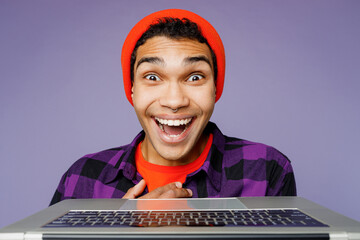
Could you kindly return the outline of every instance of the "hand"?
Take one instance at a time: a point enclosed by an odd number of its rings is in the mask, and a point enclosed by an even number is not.
[[[189,189],[182,188],[182,183],[178,182],[173,182],[158,188],[157,188],[149,193],[139,198],[140,199],[147,199],[168,198],[187,198],[192,197],[192,191]],[[144,190],[146,186],[145,180],[144,182],[143,178],[138,184],[128,190],[126,194],[122,197],[124,198],[129,199],[134,199],[141,194]]]

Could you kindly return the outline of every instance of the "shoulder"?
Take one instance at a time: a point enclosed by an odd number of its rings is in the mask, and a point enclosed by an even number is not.
[[[85,155],[76,161],[72,164],[67,172],[67,175],[71,175],[75,174],[81,176],[86,175],[84,176],[91,175],[98,175],[103,169],[107,167],[116,168],[120,167],[121,164],[128,152],[132,150],[130,144],[122,146],[108,149],[93,153]]]
[[[233,137],[224,136],[225,138],[225,144],[224,148],[225,154],[227,160],[232,162],[245,161],[264,161],[268,164],[273,161],[280,165],[284,167],[289,164],[290,164],[290,160],[281,152],[275,148],[271,146],[261,143],[251,141]]]
[[[64,173],[63,180],[64,184],[72,182],[77,184],[81,179],[81,182],[89,182],[100,181],[105,183],[113,181],[116,177],[119,171],[123,171],[126,172],[127,176],[134,175],[136,170],[135,165],[135,159],[134,157],[137,144],[144,138],[144,133],[142,130],[133,140],[130,144],[125,145],[118,147],[112,148],[97,152],[85,155],[79,159],[73,164],[71,166],[65,174]]]
[[[210,121],[206,130],[214,134],[213,144],[220,153],[218,155],[222,157],[223,161],[223,167],[231,166],[240,162],[251,162],[251,165],[253,165],[257,162],[267,164],[272,161],[275,162],[283,167],[290,165],[290,161],[285,155],[275,148],[271,146],[261,143],[247,140],[235,137],[231,137],[224,135],[216,125]]]
[[[73,173],[80,174],[79,170],[80,171],[94,171],[92,170],[101,171],[106,167],[113,169],[120,169],[124,167],[124,165],[135,165],[133,155],[135,154],[135,150],[137,145],[144,137],[144,133],[142,130],[133,140],[131,143],[118,147],[112,148],[97,152],[85,155],[78,160],[72,165],[68,171],[69,174]]]

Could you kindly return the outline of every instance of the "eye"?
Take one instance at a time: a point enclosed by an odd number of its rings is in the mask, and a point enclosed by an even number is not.
[[[146,75],[145,78],[152,81],[160,81],[160,78],[154,74],[148,74],[150,75]]]
[[[196,81],[198,81],[203,78],[205,78],[201,75],[197,74],[193,75],[192,75],[186,80],[190,82]]]

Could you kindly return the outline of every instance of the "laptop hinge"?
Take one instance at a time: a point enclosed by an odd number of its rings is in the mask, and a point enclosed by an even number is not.
[[[43,239],[46,240],[76,240],[85,239],[89,240],[93,239],[100,240],[122,240],[126,239],[137,240],[151,239],[170,240],[215,240],[219,239],[224,240],[228,239],[249,240],[259,240],[270,239],[289,240],[312,239],[329,239],[329,234],[313,233],[315,234],[130,234],[132,235],[126,234],[44,234]]]
[[[0,240],[23,240],[24,238],[24,234],[22,233],[0,233]]]
[[[41,233],[25,233],[24,238],[26,240],[42,240],[43,238],[43,234]]]
[[[349,239],[347,233],[345,232],[336,232],[334,233],[330,233],[330,240],[334,239],[339,240],[345,240]]]

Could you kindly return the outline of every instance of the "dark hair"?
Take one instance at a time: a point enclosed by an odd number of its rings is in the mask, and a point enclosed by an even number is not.
[[[137,49],[142,45],[149,39],[156,36],[164,36],[173,39],[187,39],[196,40],[201,43],[205,43],[209,48],[212,56],[212,60],[214,68],[214,80],[217,76],[217,65],[216,56],[206,39],[202,34],[197,24],[185,18],[182,19],[176,18],[163,17],[165,18],[158,19],[157,23],[150,25],[149,29],[143,33],[143,34],[137,42],[132,53],[130,63],[131,81],[134,82],[134,66],[136,59]]]

